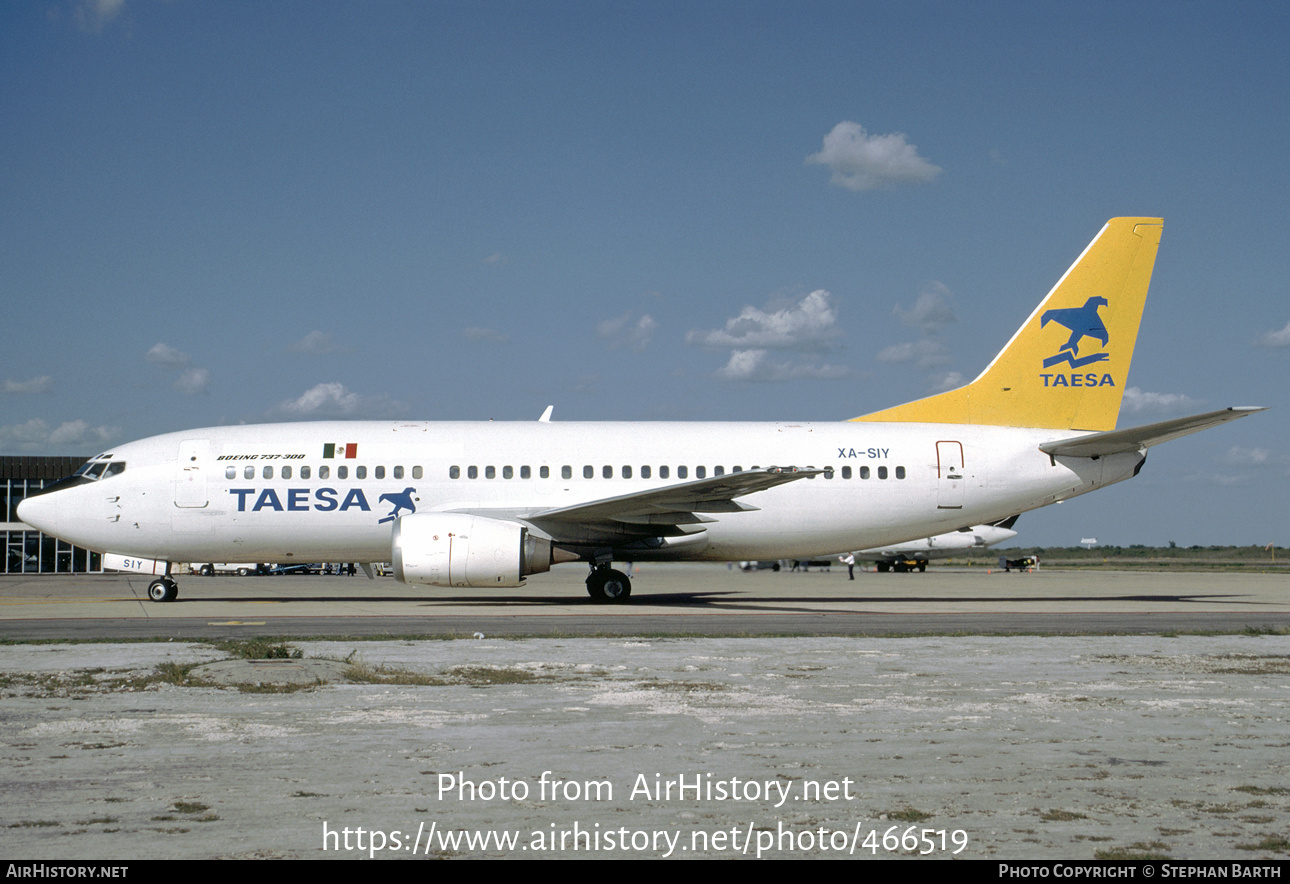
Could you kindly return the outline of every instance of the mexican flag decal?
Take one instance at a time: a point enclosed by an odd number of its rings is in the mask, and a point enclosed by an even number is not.
[[[323,459],[329,459],[340,457],[351,459],[357,457],[357,443],[351,443],[337,444],[331,443],[325,443],[323,447]]]

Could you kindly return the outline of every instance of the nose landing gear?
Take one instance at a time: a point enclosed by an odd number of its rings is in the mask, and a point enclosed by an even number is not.
[[[177,583],[170,576],[166,575],[155,580],[148,586],[148,597],[155,602],[172,602],[176,600],[178,595]]]

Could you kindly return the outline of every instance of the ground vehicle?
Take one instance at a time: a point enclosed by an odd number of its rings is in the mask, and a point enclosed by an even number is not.
[[[208,577],[217,574],[235,574],[239,576],[261,575],[269,573],[269,565],[262,563],[191,563],[190,568],[193,573]]]

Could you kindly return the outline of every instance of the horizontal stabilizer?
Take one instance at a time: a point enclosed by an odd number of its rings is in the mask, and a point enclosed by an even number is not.
[[[1123,430],[1110,431],[1050,442],[1039,445],[1040,450],[1053,456],[1098,457],[1143,449],[1264,410],[1262,407],[1234,407],[1189,417],[1170,420]]]

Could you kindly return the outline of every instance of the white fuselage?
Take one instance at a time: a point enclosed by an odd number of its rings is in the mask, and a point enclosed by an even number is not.
[[[742,496],[750,511],[715,514],[683,542],[656,549],[652,557],[717,561],[819,555],[884,546],[1000,519],[1131,477],[1144,459],[1138,451],[1098,458],[1051,458],[1037,446],[1069,432],[969,425],[846,422],[830,423],[331,422],[217,427],[154,437],[114,448],[110,458],[125,465],[120,473],[25,500],[20,516],[35,527],[92,550],[171,561],[388,561],[394,520],[411,512],[467,512],[524,523],[527,515],[744,470],[775,466],[826,469],[832,472]]]

